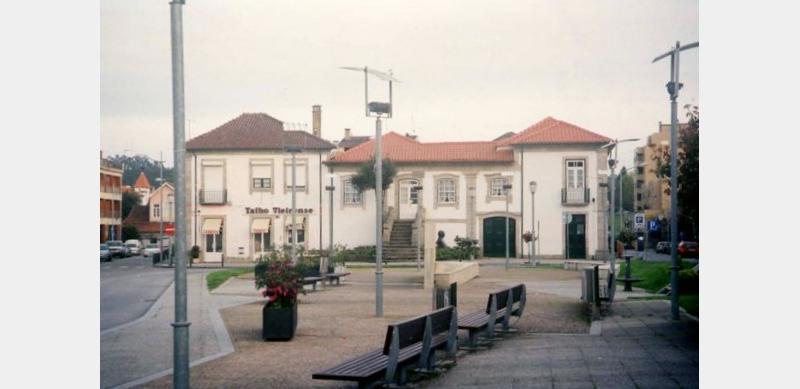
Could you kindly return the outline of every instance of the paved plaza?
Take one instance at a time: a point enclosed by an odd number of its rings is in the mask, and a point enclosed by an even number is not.
[[[513,268],[507,271],[501,266],[482,266],[480,277],[459,288],[459,311],[464,312],[483,309],[488,292],[520,282],[528,286],[528,304],[523,318],[514,324],[520,331],[484,350],[472,353],[460,351],[457,365],[438,377],[415,382],[420,387],[632,387],[696,387],[698,383],[697,323],[690,320],[671,322],[667,317],[670,308],[665,301],[626,301],[627,294],[618,292],[618,299],[603,320],[590,323],[585,307],[579,301],[580,287],[579,272],[542,267],[535,269]],[[297,335],[291,342],[264,342],[260,340],[262,300],[256,298],[252,278],[233,279],[205,297],[206,301],[226,300],[228,304],[213,303],[216,308],[227,306],[219,312],[227,331],[232,347],[226,355],[212,345],[192,355],[191,383],[193,388],[220,388],[309,387],[332,388],[356,387],[353,383],[311,380],[312,373],[381,346],[387,324],[429,311],[431,295],[422,289],[422,276],[414,269],[385,269],[385,318],[374,318],[374,269],[352,269],[353,273],[340,287],[328,287],[301,297]],[[138,383],[144,387],[165,388],[172,386],[169,371]],[[214,326],[195,325],[193,319],[192,342],[204,331],[209,332]],[[171,348],[171,331],[163,329],[162,349]]]

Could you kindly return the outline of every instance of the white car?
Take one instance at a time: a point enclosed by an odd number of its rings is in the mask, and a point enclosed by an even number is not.
[[[148,243],[144,248],[142,255],[146,257],[147,257],[151,255],[160,253],[160,249],[158,245],[159,244],[152,243]]]
[[[143,249],[142,244],[139,240],[132,239],[130,240],[125,241],[125,246],[129,248],[131,255],[140,255]]]

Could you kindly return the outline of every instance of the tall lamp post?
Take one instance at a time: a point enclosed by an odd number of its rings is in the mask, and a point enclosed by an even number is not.
[[[329,265],[333,254],[333,234],[334,224],[333,220],[334,214],[334,194],[335,188],[334,184],[336,176],[335,174],[328,174],[328,178],[330,179],[330,185],[326,186],[325,190],[329,192],[329,240],[328,261]]]
[[[421,268],[421,241],[423,238],[420,229],[421,226],[418,226],[417,230],[416,259],[417,270],[419,271]],[[417,206],[419,207],[422,200],[421,199],[423,187],[421,185],[417,185],[410,188],[409,190],[416,192],[417,196]]]
[[[531,241],[532,243],[530,253],[530,263],[535,266],[536,264],[534,256],[536,244],[535,213],[535,194],[537,187],[537,181],[530,181],[529,185],[532,198],[532,204],[531,208],[532,216],[531,225],[532,237]]]
[[[392,100],[392,82],[401,82],[392,76],[391,70],[387,73],[382,72],[371,69],[364,67],[340,67],[343,69],[356,71],[364,73],[365,88],[365,107],[366,117],[376,117],[375,146],[375,172],[376,182],[375,186],[376,200],[376,308],[376,316],[379,317],[383,316],[383,295],[382,285],[383,267],[382,263],[383,255],[383,201],[382,196],[383,191],[382,162],[382,140],[381,115],[385,115],[386,118],[391,118],[393,109]],[[389,102],[369,102],[368,93],[368,74],[376,76],[380,79],[388,82],[389,90]]]
[[[630,138],[628,139],[615,139],[602,147],[602,149],[606,149],[613,148],[614,152],[614,158],[609,157],[611,154],[609,149],[609,154],[608,165],[610,169],[609,185],[610,187],[610,199],[609,220],[611,232],[609,243],[609,252],[611,256],[611,272],[615,274],[616,244],[616,228],[614,218],[615,214],[615,168],[618,161],[617,156],[618,144],[621,143],[638,141],[638,138]]]
[[[671,284],[670,288],[671,302],[671,315],[673,320],[679,320],[679,305],[678,277],[679,265],[677,255],[678,236],[677,215],[677,143],[677,99],[682,85],[679,81],[679,59],[681,51],[699,47],[699,42],[695,42],[682,47],[679,40],[671,50],[655,58],[652,62],[654,63],[669,56],[671,61],[670,72],[670,80],[666,85],[671,102],[670,155],[670,208],[671,214],[670,218],[671,254]]]
[[[509,228],[510,221],[509,212],[509,197],[512,189],[511,178],[514,176],[508,175],[502,175],[506,180],[502,187],[505,193],[505,210],[506,214],[505,237],[505,269],[508,270],[510,265],[510,251]]]
[[[297,242],[296,208],[296,154],[302,151],[301,147],[293,146],[289,146],[285,150],[290,153],[292,157],[291,200],[292,211],[291,216],[291,256],[293,264],[297,264],[297,254],[296,250]]]
[[[176,217],[175,228],[177,260],[175,268],[175,318],[172,324],[173,330],[173,387],[179,389],[189,389],[189,324],[187,312],[186,251],[186,242],[187,236],[185,212],[185,201],[186,197],[185,184],[185,114],[184,91],[183,52],[182,21],[182,8],[185,0],[172,0],[170,4],[171,24],[172,78],[173,116],[173,137],[176,203]]]

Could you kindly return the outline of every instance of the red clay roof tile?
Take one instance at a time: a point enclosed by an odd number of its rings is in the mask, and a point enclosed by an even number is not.
[[[611,139],[580,127],[551,117],[547,117],[515,135],[501,140],[497,145],[504,146],[527,144],[599,144],[608,143]]]
[[[327,150],[335,148],[333,144],[312,134],[302,131],[285,131],[282,122],[264,113],[244,113],[238,117],[208,132],[189,140],[186,145],[187,150],[252,150],[267,149],[280,150],[290,146],[297,146],[304,149]]]

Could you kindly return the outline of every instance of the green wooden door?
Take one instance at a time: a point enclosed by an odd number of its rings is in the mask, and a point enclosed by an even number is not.
[[[566,243],[568,249],[567,251],[569,259],[586,259],[586,216],[581,214],[573,214],[571,223],[566,225],[568,239]]]
[[[489,257],[505,257],[506,253],[506,217],[492,217],[483,219],[483,236],[484,256]],[[510,244],[509,249],[509,257],[516,257],[516,244],[515,219],[509,217],[509,230],[508,239]]]

